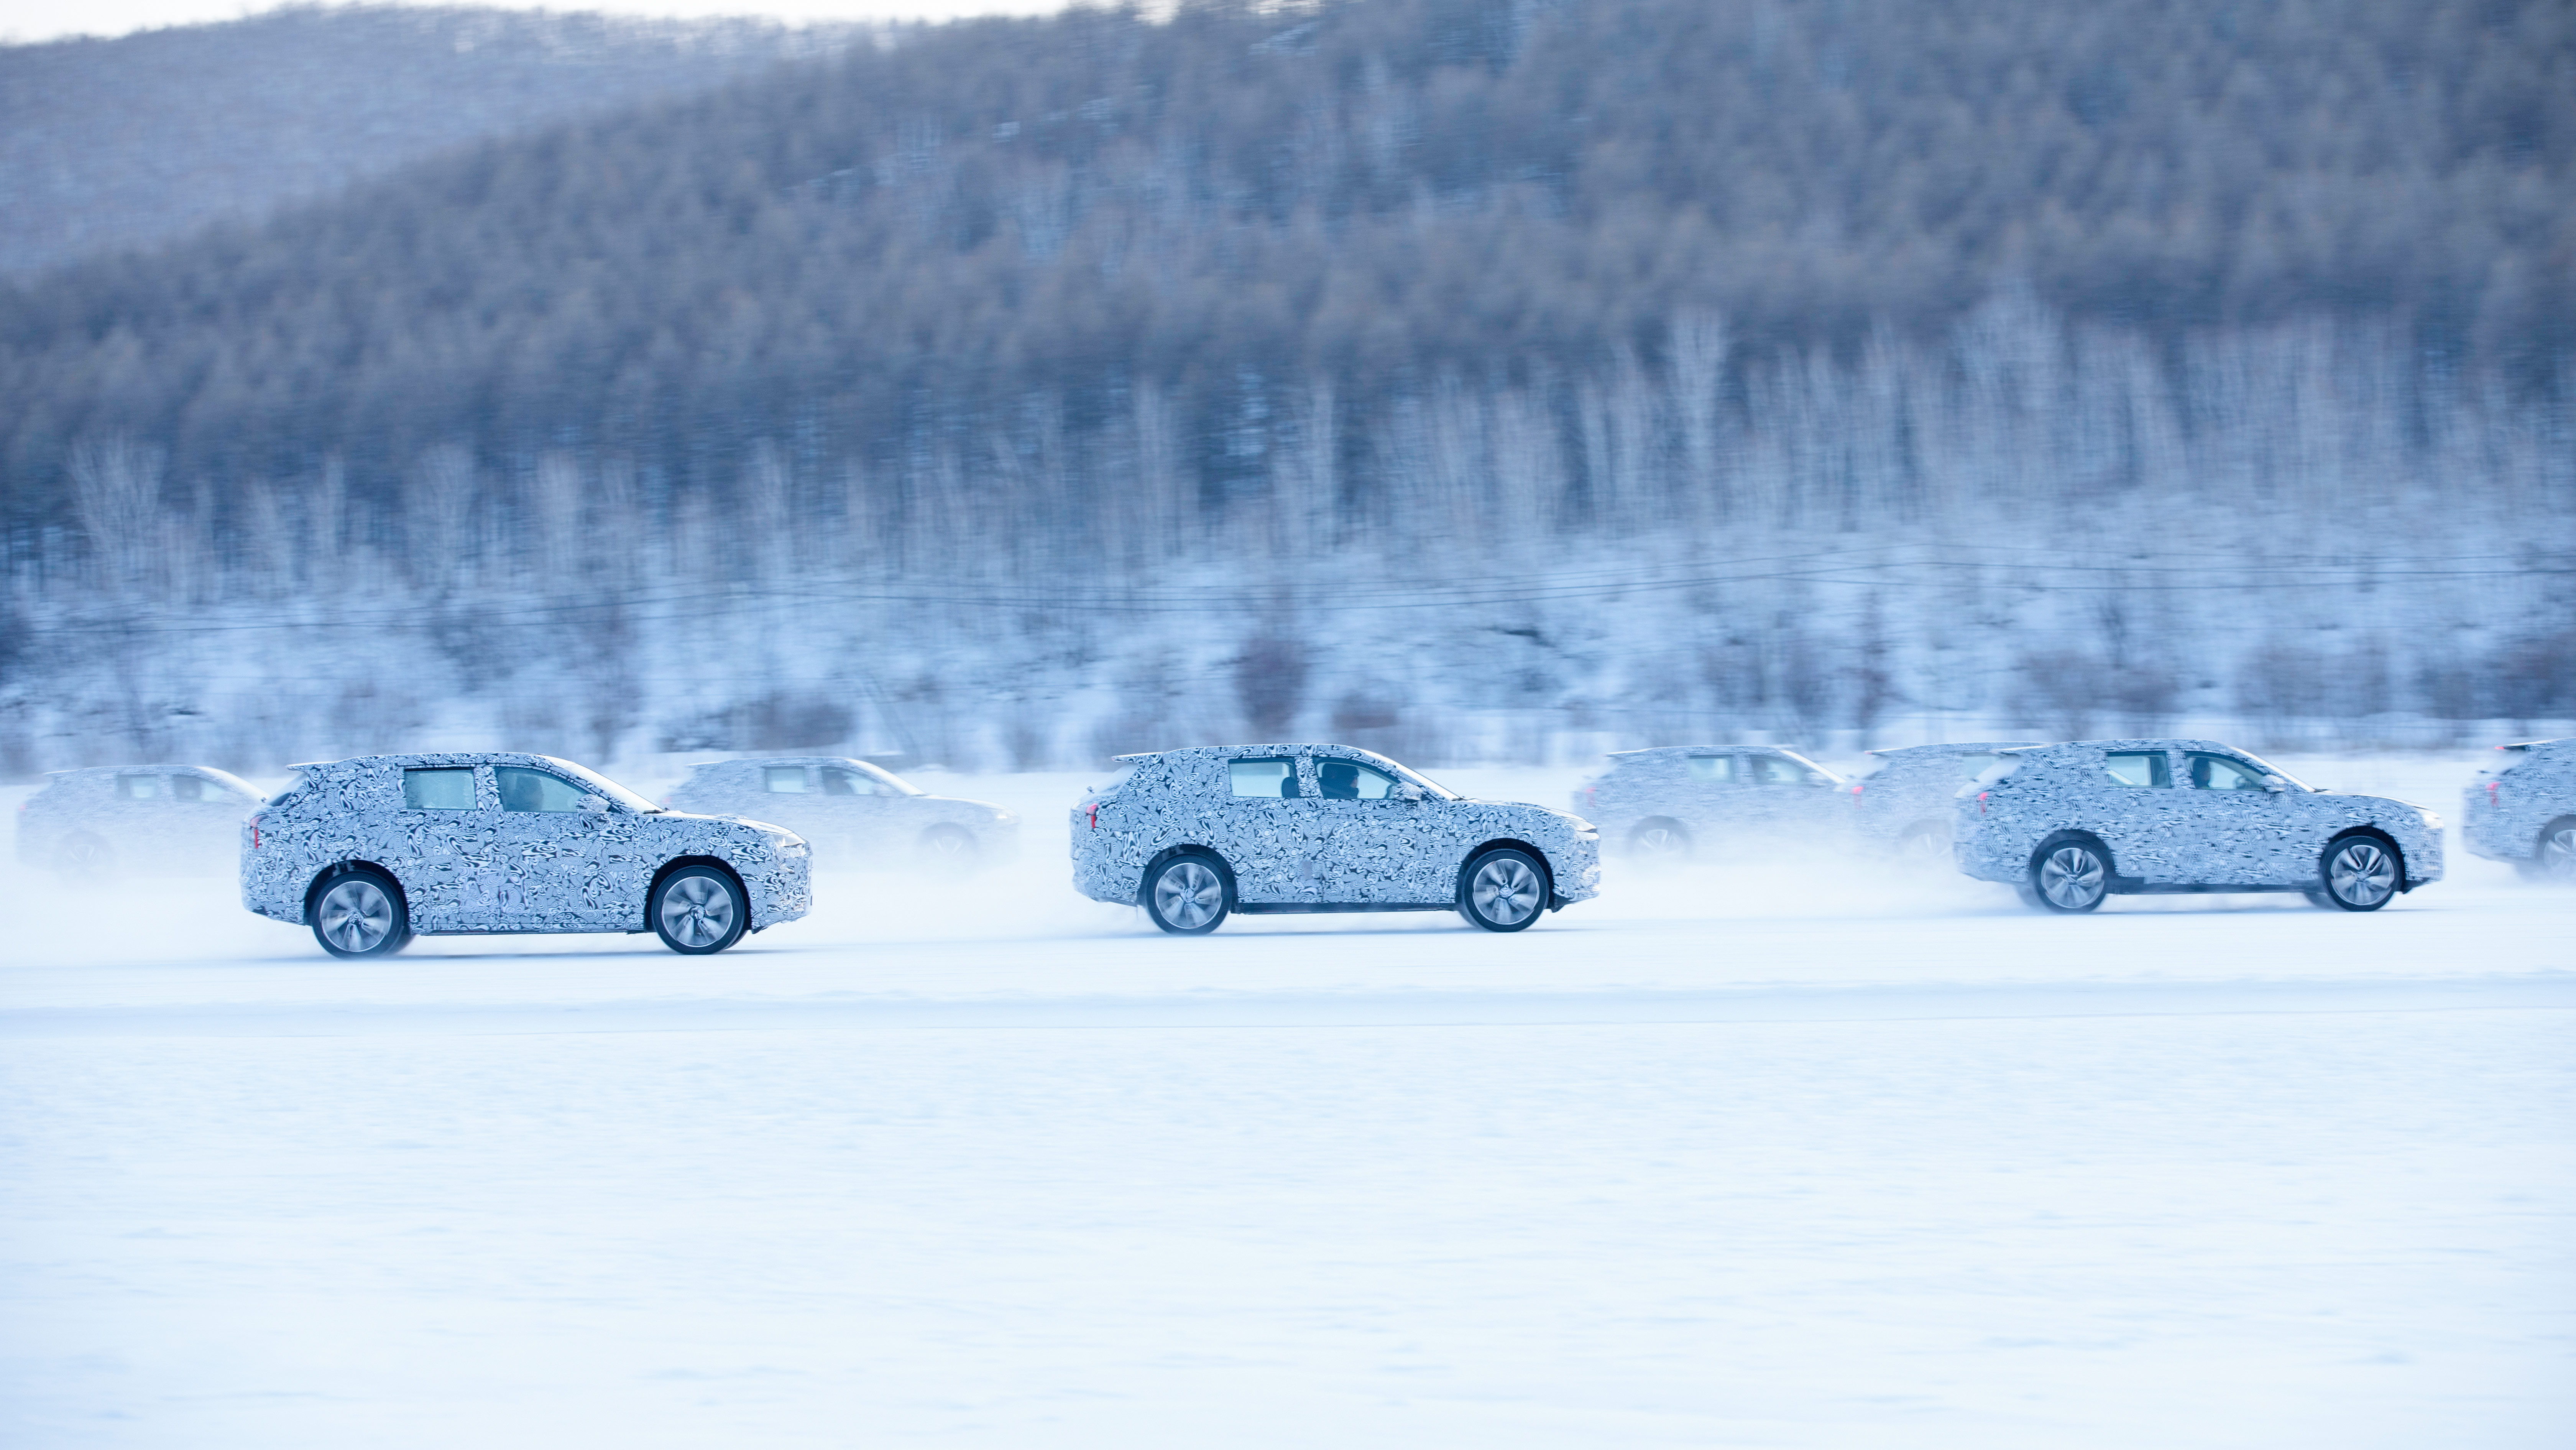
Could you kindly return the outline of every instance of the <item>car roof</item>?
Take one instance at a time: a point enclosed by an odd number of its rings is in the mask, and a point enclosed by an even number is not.
[[[1616,759],[1672,754],[1711,754],[1721,752],[1773,753],[1797,756],[1806,760],[1802,747],[1785,745],[1714,744],[1653,747],[1606,753],[1605,758]]]
[[[1905,755],[1944,752],[1961,754],[1970,753],[1991,753],[2044,746],[2049,742],[2029,741],[1996,741],[1992,742],[1948,742],[1924,744],[1906,747],[1896,747],[1867,751],[1870,756],[1892,758]]]
[[[2069,741],[2009,749],[2000,753],[2025,755],[2057,750],[2078,748],[2111,752],[2164,751],[2193,751],[2248,756],[2253,752],[2218,741],[2182,738],[2118,738]]]
[[[2557,738],[2529,741],[2498,745],[2494,748],[2501,751],[2526,752],[2537,750],[2553,750],[2558,747],[2576,746],[2576,737]]]

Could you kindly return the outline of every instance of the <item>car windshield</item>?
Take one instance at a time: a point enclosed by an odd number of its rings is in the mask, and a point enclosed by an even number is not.
[[[907,796],[919,796],[927,793],[887,771],[870,763],[858,762],[858,768],[881,785],[889,793]]]
[[[662,807],[586,768],[569,762],[546,757],[551,765],[612,800],[622,807],[643,814],[662,814]]]
[[[2307,784],[2288,772],[2247,753],[2240,753],[2242,760],[2251,764],[2258,772],[2277,776],[2299,792],[2316,793],[2316,788]]]
[[[1386,765],[1397,773],[1400,778],[1417,786],[1435,798],[1447,800],[1464,800],[1463,796],[1396,762],[1386,760]]]

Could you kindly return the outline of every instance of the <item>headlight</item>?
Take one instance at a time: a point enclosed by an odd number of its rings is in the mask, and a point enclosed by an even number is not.
[[[2421,812],[2425,825],[2429,829],[2438,831],[2443,828],[2443,822],[2441,816],[2436,812],[2429,810],[2425,810]]]

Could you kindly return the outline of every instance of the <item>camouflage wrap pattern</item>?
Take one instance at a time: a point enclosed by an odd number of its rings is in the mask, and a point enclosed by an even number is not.
[[[2285,790],[2196,788],[2191,784],[2195,757],[2218,757],[2259,780],[2278,773],[2255,756],[2206,740],[2122,739],[2009,750],[1984,785],[1961,788],[1953,808],[1955,858],[1962,872],[1981,880],[2026,883],[2032,858],[2042,842],[2064,831],[2098,838],[2111,857],[2113,894],[2162,890],[2301,890],[2318,886],[2323,856],[2331,840],[2357,829],[2375,831],[2393,841],[2403,861],[2403,890],[2438,881],[2444,867],[2440,819],[2426,808],[2388,798],[2310,790],[2293,782]],[[2161,758],[2154,785],[2123,785],[2111,775],[2113,756],[2134,757],[2141,772]]]
[[[253,787],[224,771],[200,766],[161,764],[51,772],[46,786],[29,798],[17,817],[16,840],[18,862],[29,867],[71,869],[76,859],[95,871],[214,875],[231,869],[239,824],[263,799]]]
[[[2545,828],[2576,822],[2576,737],[2501,747],[2493,765],[2487,766],[2464,792],[2461,832],[2465,849],[2483,858],[2521,864],[2534,860]]]
[[[1862,841],[1886,847],[1918,834],[1948,842],[1956,795],[2004,750],[2028,748],[2044,742],[2004,741],[1936,744],[1868,752],[1879,766],[1853,783],[1852,827]]]
[[[1853,802],[1844,778],[1792,750],[1768,746],[1657,747],[1611,754],[1609,768],[1574,791],[1573,809],[1596,824],[1615,850],[1628,847],[1640,826],[1659,821],[1677,823],[1695,846],[1713,845],[1735,836],[1799,836],[1841,838],[1852,829]]]
[[[803,917],[811,907],[807,847],[791,832],[759,823],[670,812],[649,813],[596,788],[600,778],[552,757],[508,753],[443,753],[368,757],[301,766],[299,783],[252,816],[241,830],[240,870],[243,904],[255,914],[303,925],[307,892],[326,869],[346,863],[366,862],[388,873],[400,887],[416,934],[647,931],[646,896],[664,866],[680,857],[713,860],[730,867],[746,889],[750,931]],[[603,812],[501,810],[495,767],[540,770],[609,805]],[[430,811],[406,806],[403,778],[405,769],[472,769],[474,808]]]
[[[991,803],[914,792],[912,786],[873,764],[842,757],[766,757],[703,763],[668,797],[671,808],[699,814],[734,816],[776,824],[806,839],[818,865],[836,867],[869,861],[906,859],[924,853],[926,833],[945,825],[967,832],[979,860],[990,863],[1012,859],[1018,850],[1019,820],[1014,813]],[[775,772],[797,772],[803,789],[787,791],[771,789]],[[845,794],[829,790],[863,780],[874,787]]]
[[[1493,841],[1514,841],[1534,849],[1549,872],[1554,905],[1587,900],[1599,894],[1597,835],[1581,818],[1529,804],[1478,801],[1428,794],[1422,799],[1325,799],[1317,768],[1338,761],[1357,763],[1399,778],[1419,780],[1385,757],[1349,747],[1309,743],[1176,750],[1126,759],[1136,768],[1115,790],[1086,798],[1070,815],[1075,888],[1094,900],[1135,904],[1148,866],[1178,847],[1199,847],[1217,855],[1232,873],[1238,901],[1246,907],[1381,909],[1449,907],[1457,900],[1460,872],[1475,851]],[[1295,794],[1269,798],[1239,798],[1230,791],[1230,760],[1293,759]]]

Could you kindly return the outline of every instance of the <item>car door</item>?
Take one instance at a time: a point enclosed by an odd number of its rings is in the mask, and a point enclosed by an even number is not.
[[[1319,751],[1313,757],[1317,798],[1315,809],[1323,827],[1319,866],[1319,897],[1328,901],[1373,904],[1418,904],[1443,901],[1453,896],[1463,843],[1452,841],[1439,801],[1403,799],[1394,776],[1367,761]]]
[[[815,803],[818,817],[828,819],[832,842],[841,855],[880,854],[902,844],[905,822],[901,819],[904,797],[892,791],[867,772],[853,767],[827,764],[817,767],[818,796]]]
[[[2265,776],[2253,763],[2229,755],[2194,751],[2183,754],[2183,784],[2177,799],[2185,821],[2182,850],[2189,853],[2181,867],[2196,884],[2280,885],[2302,876],[2285,864],[2297,852],[2298,822],[2283,798],[2267,790]]]
[[[2189,861],[2193,859],[2180,792],[2175,789],[2172,753],[2161,748],[2105,752],[2102,773],[2085,799],[2073,803],[2072,825],[2094,832],[2111,850],[2116,874],[2160,885],[2191,881]]]
[[[497,818],[484,774],[474,765],[401,768],[393,825],[377,848],[377,859],[394,873],[404,893],[413,930],[423,932],[485,931],[495,929]]]
[[[1680,774],[1665,787],[1673,804],[1665,810],[1649,813],[1668,813],[1680,818],[1695,838],[1721,837],[1728,828],[1741,826],[1748,789],[1741,756],[1733,753],[1702,752],[1689,755],[1680,765]]]
[[[1784,755],[1762,754],[1743,757],[1739,764],[1750,778],[1746,809],[1748,820],[1767,827],[1811,828],[1823,822],[1829,808],[1843,803],[1830,788],[1833,779],[1802,761]]]
[[[494,765],[491,770],[499,808],[499,873],[494,885],[497,914],[503,929],[522,931],[574,931],[620,929],[643,920],[640,892],[627,890],[630,872],[605,870],[604,851],[611,813],[607,801],[564,777],[531,765]],[[585,799],[599,802],[586,810]]]
[[[1229,758],[1220,784],[1228,793],[1219,804],[1222,839],[1214,843],[1234,873],[1238,901],[1266,904],[1317,902],[1320,877],[1314,869],[1322,836],[1315,806],[1298,759],[1291,754]]]

